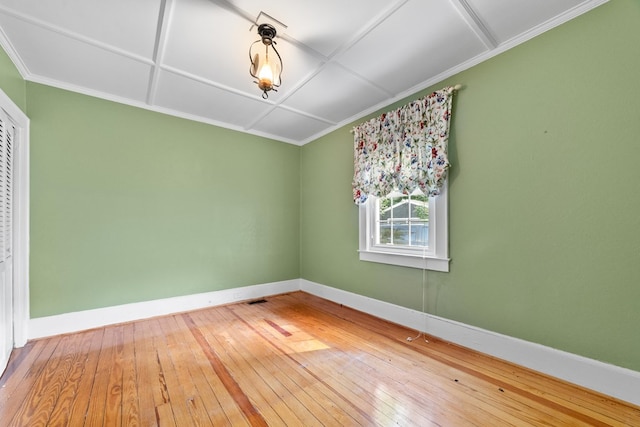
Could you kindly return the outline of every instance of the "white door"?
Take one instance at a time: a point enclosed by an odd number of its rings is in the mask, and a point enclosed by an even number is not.
[[[15,133],[15,127],[4,110],[0,110],[0,319],[1,323],[0,334],[0,374],[5,370],[11,352],[14,346],[13,285],[12,247],[13,235],[12,217],[13,205],[13,149]]]

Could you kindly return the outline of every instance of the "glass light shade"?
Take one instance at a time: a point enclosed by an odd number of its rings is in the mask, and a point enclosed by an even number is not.
[[[268,81],[271,84],[273,81],[273,76],[274,74],[269,63],[265,62],[262,66],[259,72],[258,77],[261,81],[264,80]]]
[[[280,75],[280,68],[277,61],[272,61],[266,53],[262,55],[256,55],[254,62],[256,71],[255,76],[258,80],[258,85],[261,90],[266,90],[268,91],[280,85],[279,77]]]
[[[250,72],[251,76],[258,80],[254,81],[263,92],[263,99],[268,97],[267,92],[279,87],[281,82],[282,62],[279,54],[274,45],[275,29],[271,26],[267,24],[261,24],[259,27],[259,33],[262,39],[256,41],[250,46],[249,55],[251,61]]]

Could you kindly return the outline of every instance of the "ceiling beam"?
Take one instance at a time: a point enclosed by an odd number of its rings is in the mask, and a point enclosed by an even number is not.
[[[153,57],[152,58],[153,66],[150,74],[146,100],[147,104],[154,105],[161,65],[163,62],[170,25],[174,9],[174,4],[173,0],[161,0],[158,17],[158,21],[154,45]]]
[[[467,0],[451,0],[451,3],[458,11],[467,24],[488,49],[491,50],[497,47],[499,43],[485,24],[475,11],[469,4]]]

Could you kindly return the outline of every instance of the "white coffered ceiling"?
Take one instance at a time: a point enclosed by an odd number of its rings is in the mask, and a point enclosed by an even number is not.
[[[602,0],[272,0],[268,2],[253,0],[0,0],[0,42],[26,80],[32,81],[300,145],[478,63],[606,2]],[[262,11],[286,25],[286,30],[275,39],[284,63],[281,89],[264,100],[249,74],[248,47],[258,36],[252,25]]]

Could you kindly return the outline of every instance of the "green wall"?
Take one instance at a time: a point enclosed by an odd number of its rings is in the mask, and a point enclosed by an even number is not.
[[[439,273],[358,261],[357,250],[357,209],[351,200],[352,150],[351,124],[301,148],[23,81],[8,57],[0,50],[0,86],[31,118],[31,317],[41,316],[302,277],[312,281],[419,310],[424,282],[427,290],[426,307],[433,314],[640,371],[640,341],[635,330],[640,321],[640,167],[640,83],[636,75],[640,65],[640,3],[632,0],[616,0],[435,86],[382,110],[386,111],[447,84],[464,84],[456,99],[451,141],[450,216],[451,272]]]
[[[616,0],[381,111],[386,111],[447,84],[464,84],[455,101],[450,153],[452,164],[449,192],[451,271],[446,274],[358,261],[357,208],[352,204],[350,186],[353,170],[351,124],[303,147],[301,154],[301,275],[305,279],[415,309],[421,309],[423,279],[426,283],[426,306],[429,313],[599,360],[640,371],[640,341],[637,329],[640,324],[640,143],[640,1]]]
[[[37,317],[113,305],[299,278],[299,147],[81,95],[33,83],[27,83],[28,115],[31,120],[31,315]]]

